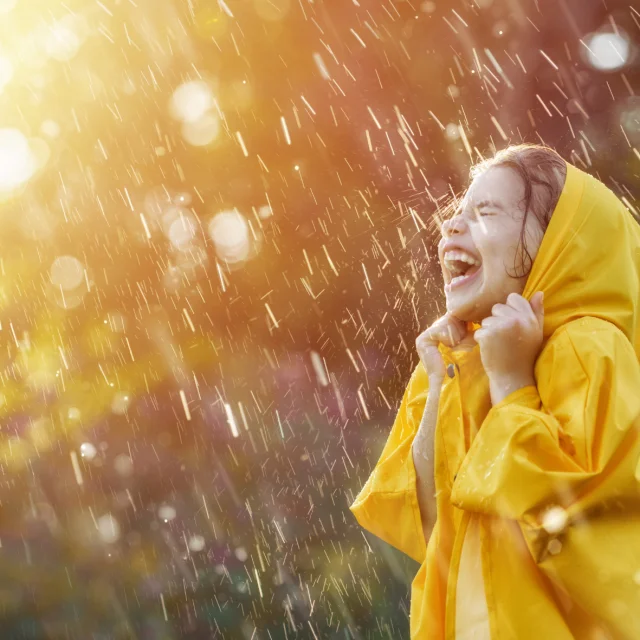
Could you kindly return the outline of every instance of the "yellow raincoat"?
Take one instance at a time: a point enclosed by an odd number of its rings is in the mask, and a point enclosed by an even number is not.
[[[422,531],[411,445],[424,411],[429,381],[421,362],[412,373],[389,437],[375,469],[350,508],[362,526],[422,564],[412,584],[410,619],[411,639],[489,638],[493,640],[640,639],[640,494],[637,467],[640,454],[640,228],[618,198],[599,181],[567,163],[567,179],[522,294],[528,299],[539,289],[545,293],[544,345],[535,365],[536,385],[520,389],[492,408],[487,377],[481,363],[479,347],[462,352],[439,346],[446,364],[454,364],[454,377],[444,378],[435,441],[436,524],[427,546]]]

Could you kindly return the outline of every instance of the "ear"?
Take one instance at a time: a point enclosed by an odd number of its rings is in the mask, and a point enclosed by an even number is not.
[[[541,327],[543,325],[544,317],[544,293],[541,291],[537,291],[532,297],[530,301],[530,305]]]

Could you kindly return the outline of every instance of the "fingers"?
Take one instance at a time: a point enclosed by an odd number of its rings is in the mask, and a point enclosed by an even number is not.
[[[466,323],[455,316],[448,314],[447,315],[453,325],[457,328],[461,338],[465,336],[467,332],[467,327]]]
[[[502,316],[490,316],[484,319],[481,324],[481,329],[490,330],[502,327],[511,324],[515,316],[506,314]]]
[[[498,317],[513,317],[534,319],[536,317],[535,300],[531,303],[522,296],[516,293],[512,293],[507,297],[506,304],[497,304],[492,307],[492,315]]]
[[[507,297],[506,304],[495,304],[491,311],[492,315],[483,319],[480,328],[475,331],[473,337],[476,342],[481,341],[495,332],[516,330],[516,335],[521,335],[529,331],[535,326],[541,329],[544,319],[543,292],[537,292],[530,301],[518,294],[512,293]],[[518,336],[518,340],[523,339]]]
[[[523,312],[530,310],[530,304],[523,296],[516,293],[511,293],[507,298],[507,305],[511,306],[516,309],[518,309]]]
[[[495,304],[492,308],[492,316],[488,317],[516,317],[522,314],[521,310],[509,305],[505,304]]]
[[[512,293],[507,297],[505,304],[500,303],[496,304],[492,307],[492,314],[495,316],[510,316],[512,317],[523,313],[530,312],[530,306],[528,301],[518,294]]]
[[[442,340],[443,343],[450,347],[454,346],[462,339],[461,330],[452,323],[446,325],[446,330]]]
[[[481,327],[474,332],[473,337],[476,342],[481,340],[495,331],[498,331],[503,328],[512,323],[512,318],[505,316],[501,317],[491,316],[484,319],[481,324]]]
[[[541,326],[544,319],[544,291],[537,291],[531,299],[530,304],[532,310],[538,321]]]
[[[436,321],[432,326],[427,329],[417,338],[416,343],[419,349],[425,349],[431,346],[436,346],[441,343],[451,348],[456,346],[465,339],[468,334],[467,323],[448,313]]]
[[[450,318],[444,316],[425,331],[421,337],[426,343],[431,343],[436,344],[441,342],[449,346],[453,346],[463,338],[464,334],[459,324],[452,322]]]

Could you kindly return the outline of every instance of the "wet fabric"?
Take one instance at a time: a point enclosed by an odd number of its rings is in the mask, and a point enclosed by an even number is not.
[[[476,527],[491,639],[640,638],[640,502],[638,461],[640,456],[640,227],[618,198],[604,184],[568,163],[566,181],[523,292],[528,300],[539,289],[545,293],[544,345],[535,365],[535,385],[518,390],[493,407],[478,347],[463,352],[439,346],[447,365],[455,363],[455,375],[443,382],[435,444],[437,521],[427,547],[422,531],[411,445],[423,414],[429,381],[421,363],[413,370],[387,441],[373,472],[350,508],[362,526],[421,563],[412,585],[410,618],[411,638],[455,640],[457,616],[464,616],[465,602],[456,603],[464,534]]]

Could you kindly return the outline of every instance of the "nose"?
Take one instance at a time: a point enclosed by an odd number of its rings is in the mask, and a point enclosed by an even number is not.
[[[442,232],[443,236],[448,237],[452,235],[462,233],[464,229],[464,221],[460,215],[457,215],[444,221],[442,225]]]

